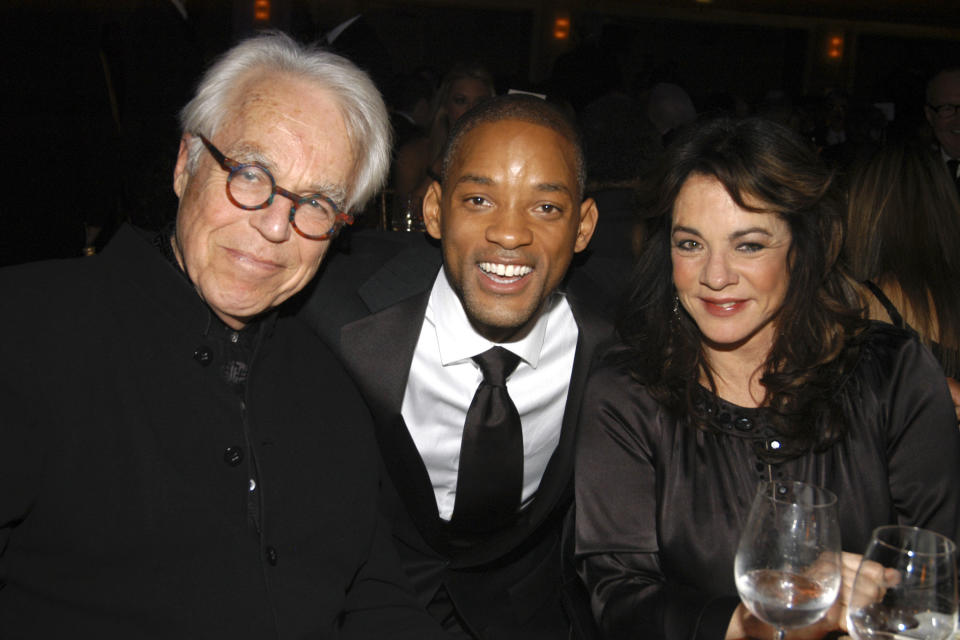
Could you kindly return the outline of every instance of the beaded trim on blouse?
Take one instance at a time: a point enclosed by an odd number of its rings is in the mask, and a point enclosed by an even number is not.
[[[703,387],[697,387],[693,403],[694,409],[697,414],[704,417],[705,428],[710,431],[722,435],[751,441],[756,455],[765,464],[778,464],[805,453],[806,448],[792,444],[774,430],[767,419],[768,408],[747,408],[735,405],[711,393]]]

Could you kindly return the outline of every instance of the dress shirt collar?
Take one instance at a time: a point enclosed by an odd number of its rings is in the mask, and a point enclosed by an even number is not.
[[[497,344],[486,339],[477,332],[470,323],[459,299],[447,279],[445,270],[441,268],[432,289],[424,318],[435,327],[441,361],[444,366],[456,362],[466,360],[487,350]],[[517,355],[533,369],[538,366],[546,332],[550,311],[556,308],[558,301],[562,298],[562,294],[554,294],[544,311],[537,320],[530,332],[521,340],[500,345]]]

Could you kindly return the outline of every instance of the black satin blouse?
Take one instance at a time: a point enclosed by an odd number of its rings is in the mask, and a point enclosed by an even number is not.
[[[904,523],[936,530],[956,540],[960,529],[960,435],[943,374],[930,352],[904,331],[875,322],[866,335],[857,366],[839,391],[851,424],[845,436],[825,452],[804,454],[780,464],[766,464],[764,452],[784,444],[765,426],[764,409],[741,408],[721,400],[708,429],[697,429],[672,418],[621,365],[601,364],[591,377],[584,400],[576,472],[577,567],[591,594],[594,613],[607,639],[722,639],[738,600],[733,573],[734,554],[758,481],[773,478],[807,481],[833,490],[839,497],[843,549],[862,554],[875,527],[890,523]]]

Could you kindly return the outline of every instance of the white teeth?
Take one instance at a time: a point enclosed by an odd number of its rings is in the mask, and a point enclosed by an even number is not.
[[[524,265],[507,264],[488,262],[479,263],[479,266],[484,272],[495,275],[508,278],[525,276],[533,270],[532,267]]]

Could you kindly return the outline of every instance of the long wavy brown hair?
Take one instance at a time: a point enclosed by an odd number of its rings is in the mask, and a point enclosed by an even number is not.
[[[656,189],[648,203],[647,238],[632,278],[630,293],[618,323],[619,334],[628,346],[628,363],[633,374],[671,413],[703,427],[708,415],[693,402],[702,374],[716,393],[715,379],[706,359],[699,328],[681,306],[674,314],[676,294],[672,279],[671,230],[674,203],[683,184],[694,174],[717,178],[737,205],[746,210],[780,216],[789,226],[792,244],[788,253],[790,283],[782,306],[774,320],[777,333],[759,379],[767,391],[763,405],[771,409],[772,427],[784,438],[786,446],[781,453],[786,457],[828,446],[845,433],[847,421],[835,392],[855,364],[859,350],[857,337],[864,327],[857,290],[838,262],[843,242],[843,210],[834,195],[832,175],[809,146],[788,129],[767,119],[753,118],[738,120],[720,118],[695,124],[680,134],[669,148],[655,180]]]

